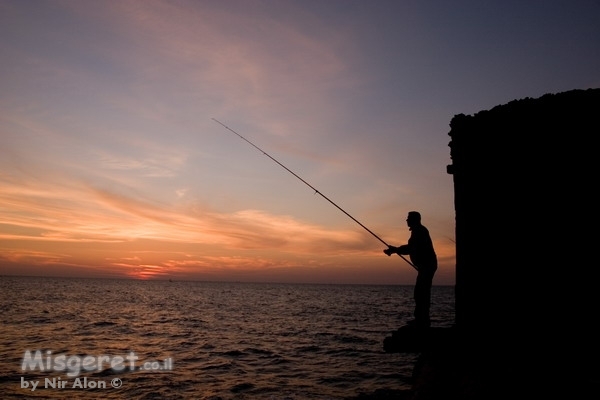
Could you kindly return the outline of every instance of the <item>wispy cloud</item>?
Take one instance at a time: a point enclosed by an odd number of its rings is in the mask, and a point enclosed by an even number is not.
[[[99,160],[103,167],[109,169],[123,171],[128,171],[135,172],[141,176],[146,177],[172,177],[177,175],[177,169],[181,164],[180,160],[174,160],[163,155],[161,155],[156,158],[149,158],[140,160],[135,158],[121,157],[114,155],[107,155]]]
[[[204,271],[206,277],[223,276],[224,270],[249,275],[254,269],[273,272],[283,267],[296,277],[323,267],[323,279],[346,268],[387,271],[397,262],[381,255],[382,244],[330,206],[303,196],[312,192],[241,141],[225,132],[210,118],[216,118],[235,129],[325,193],[392,244],[401,244],[410,234],[403,221],[407,210],[420,209],[433,236],[444,277],[454,268],[454,243],[445,239],[455,230],[452,177],[445,173],[449,159],[448,124],[454,113],[471,112],[517,98],[590,85],[597,80],[592,39],[598,27],[578,9],[566,17],[554,6],[541,14],[532,6],[492,7],[502,18],[472,9],[466,15],[457,8],[387,2],[376,6],[341,2],[175,1],[149,0],[88,2],[62,1],[50,2],[3,2],[1,6],[2,91],[0,97],[0,247],[6,264],[29,263],[48,268],[93,269],[151,277]],[[521,17],[507,41],[503,35],[514,9]],[[500,52],[489,53],[488,33],[498,41]],[[464,24],[477,14],[482,24]],[[579,42],[577,49],[561,47],[568,42]],[[549,50],[545,55],[531,51],[540,46]],[[558,33],[556,23],[567,28]]]
[[[198,243],[225,246],[232,251],[243,249],[275,249],[279,251],[310,252],[317,251],[325,253],[354,248],[361,250],[362,237],[354,231],[335,230],[302,222],[289,216],[274,215],[258,210],[245,210],[228,213],[218,212],[196,204],[190,206],[166,204],[109,190],[80,185],[68,185],[47,181],[42,184],[38,181],[28,180],[22,178],[18,180],[4,179],[0,181],[0,200],[2,207],[0,236],[5,240],[20,240],[101,242],[130,241],[145,239],[178,243]]]

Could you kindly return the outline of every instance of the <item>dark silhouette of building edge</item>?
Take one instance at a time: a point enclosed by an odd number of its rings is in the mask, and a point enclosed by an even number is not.
[[[456,226],[456,322],[453,328],[433,328],[422,332],[403,326],[383,343],[386,352],[420,352],[415,368],[411,399],[476,399],[537,398],[600,399],[600,363],[598,318],[597,247],[598,171],[599,148],[596,143],[600,134],[600,89],[585,89],[516,100],[472,115],[456,114],[450,122],[450,152],[452,163],[446,170],[453,177]]]

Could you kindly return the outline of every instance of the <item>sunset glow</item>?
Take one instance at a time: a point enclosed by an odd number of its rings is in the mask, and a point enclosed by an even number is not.
[[[518,98],[600,85],[597,39],[600,32],[590,8],[598,16],[598,4],[559,2],[551,6],[513,5],[519,12],[497,5],[484,8],[440,2],[434,6],[410,2],[312,1],[11,1],[0,1],[0,83],[0,274],[298,282],[385,283],[413,284],[415,272],[403,259],[383,255],[384,244],[276,164],[211,119],[216,118],[252,140],[320,190],[391,245],[404,244],[410,235],[405,223],[406,212],[418,209],[431,233],[441,263],[435,284],[454,284],[454,207],[452,176],[445,172],[450,160],[448,125],[454,114],[476,112]]]

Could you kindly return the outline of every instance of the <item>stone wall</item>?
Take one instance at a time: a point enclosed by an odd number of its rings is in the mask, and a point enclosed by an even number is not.
[[[549,393],[572,390],[575,383],[581,388],[598,377],[598,343],[600,335],[597,326],[599,284],[594,280],[598,266],[597,220],[599,176],[597,162],[600,158],[597,140],[600,135],[600,89],[576,90],[513,101],[473,115],[457,115],[451,120],[450,141],[452,164],[447,167],[454,180],[456,220],[456,326],[475,353],[486,354],[481,360],[489,370],[487,385],[504,382],[525,385],[534,395],[553,385]]]

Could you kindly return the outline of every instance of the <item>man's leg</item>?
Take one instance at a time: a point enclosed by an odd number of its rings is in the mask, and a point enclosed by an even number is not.
[[[414,291],[415,309],[414,316],[416,325],[424,327],[430,327],[430,317],[431,291],[432,282],[434,273],[430,273],[423,271],[419,271],[417,277]]]

